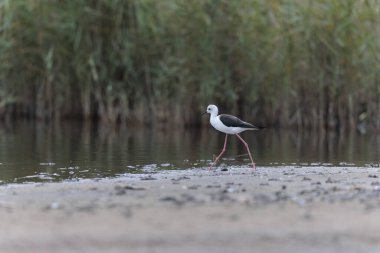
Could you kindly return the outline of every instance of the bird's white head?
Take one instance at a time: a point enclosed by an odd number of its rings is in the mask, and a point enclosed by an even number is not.
[[[218,114],[218,107],[215,105],[208,105],[206,113],[212,114],[210,115],[212,116],[217,116]]]

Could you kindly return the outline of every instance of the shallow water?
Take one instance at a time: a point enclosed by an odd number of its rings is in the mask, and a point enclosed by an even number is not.
[[[104,126],[96,127],[75,122],[67,122],[59,124],[47,124],[32,122],[18,122],[0,126],[0,183],[11,183],[72,180],[87,178],[111,177],[127,173],[147,173],[159,170],[182,169],[207,166],[213,156],[218,154],[223,146],[224,135],[210,128],[202,129],[183,129],[179,130],[150,128],[122,128],[116,129]],[[356,133],[341,135],[330,133],[326,134],[265,129],[261,131],[243,133],[242,137],[249,143],[254,159],[258,166],[300,165],[314,166],[318,165],[329,166],[333,165],[348,166],[356,165],[363,166],[379,166],[380,142],[380,136],[368,134],[363,136]],[[248,165],[248,157],[243,146],[234,136],[230,136],[226,153],[219,167],[229,165]]]

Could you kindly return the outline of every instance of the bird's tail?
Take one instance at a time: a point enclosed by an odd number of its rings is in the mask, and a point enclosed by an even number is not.
[[[254,124],[252,128],[249,128],[249,130],[261,130],[267,128],[263,126],[255,126]]]

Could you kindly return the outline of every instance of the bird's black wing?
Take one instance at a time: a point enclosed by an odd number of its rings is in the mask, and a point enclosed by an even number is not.
[[[247,122],[245,122],[238,118],[234,116],[225,114],[220,114],[219,117],[223,124],[227,126],[228,127],[239,127],[244,128],[258,130],[262,128],[260,127],[254,126],[254,125]]]

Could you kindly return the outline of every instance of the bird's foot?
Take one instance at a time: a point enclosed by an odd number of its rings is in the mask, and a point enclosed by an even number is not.
[[[252,163],[253,171],[257,170],[256,169],[256,164],[254,163]]]

